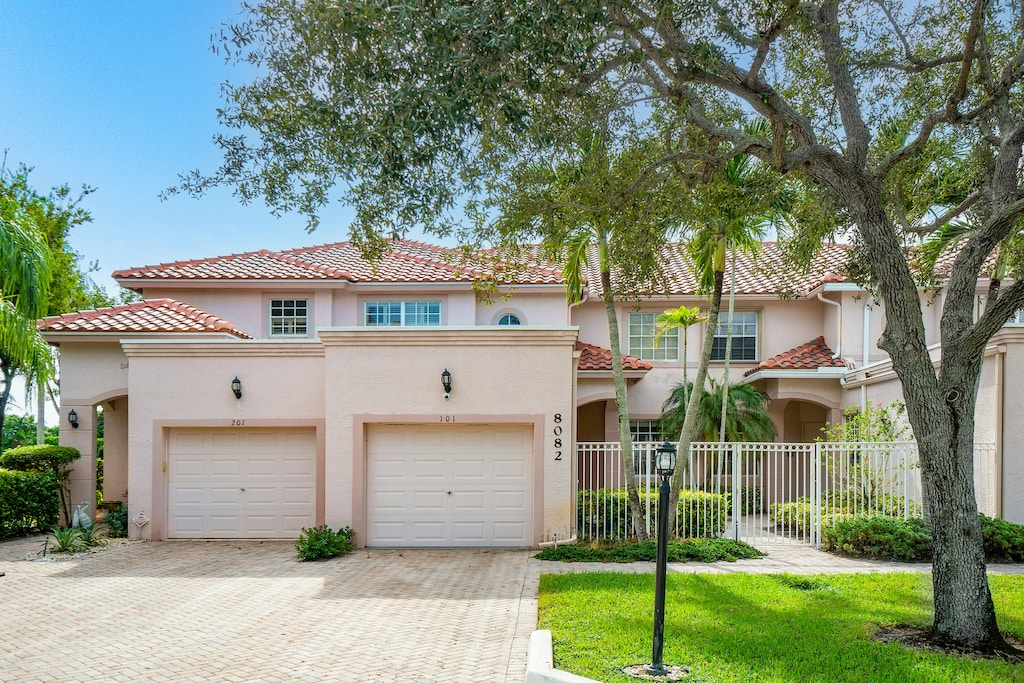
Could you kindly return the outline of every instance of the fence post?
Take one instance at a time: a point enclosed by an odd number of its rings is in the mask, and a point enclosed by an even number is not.
[[[732,456],[733,461],[732,476],[732,539],[738,541],[740,537],[740,521],[739,519],[741,507],[740,494],[741,490],[740,483],[742,476],[742,467],[744,451],[742,443],[735,443]]]
[[[815,441],[812,452],[811,495],[810,517],[811,535],[810,541],[814,548],[820,548],[821,542],[821,460],[821,452],[823,444]]]
[[[909,477],[910,463],[910,453],[911,449],[909,446],[902,449],[903,453],[904,488],[903,492],[904,506],[904,520],[909,519],[910,515]],[[916,450],[916,446],[915,444],[914,450]]]

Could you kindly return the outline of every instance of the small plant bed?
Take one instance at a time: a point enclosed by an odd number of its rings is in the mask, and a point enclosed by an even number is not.
[[[895,683],[937,681],[1003,682],[1024,680],[1024,666],[1015,654],[985,658],[941,651],[919,639],[931,623],[930,576],[922,574],[817,575],[681,574],[667,576],[664,663],[689,669],[687,680],[722,683],[789,683],[804,681]],[[634,680],[622,673],[623,668],[650,661],[655,577],[646,574],[580,573],[543,576],[539,587],[539,628],[552,630],[555,667],[607,683],[623,683]],[[1000,627],[1011,644],[1019,647],[1024,637],[1024,576],[989,576]]]
[[[109,538],[105,524],[99,523],[86,528],[76,527],[53,527],[49,533],[40,537],[37,542],[38,548],[23,557],[27,560],[64,560],[95,553],[132,544],[145,542],[141,539]]]
[[[319,560],[344,555],[355,549],[353,540],[354,530],[350,527],[344,527],[336,531],[325,525],[302,529],[300,536],[295,543],[296,550],[300,560],[305,561]]]
[[[620,563],[644,561],[652,562],[656,560],[657,546],[654,541],[637,543],[611,542],[592,544],[585,543],[546,548],[534,556],[535,559],[566,562],[597,562]],[[667,557],[669,562],[709,562],[726,561],[731,562],[741,559],[759,559],[766,554],[743,542],[718,538],[710,539],[670,540],[667,547]]]

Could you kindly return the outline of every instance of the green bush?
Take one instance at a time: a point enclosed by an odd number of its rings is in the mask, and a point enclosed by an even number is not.
[[[327,524],[315,527],[302,529],[300,537],[296,540],[295,545],[300,560],[315,560],[343,555],[354,550],[355,546],[352,540],[355,531],[350,527],[344,527],[335,532]]]
[[[124,505],[112,507],[104,521],[108,531],[108,536],[112,538],[125,538],[128,534],[128,508]]]
[[[72,511],[68,484],[70,464],[82,456],[76,448],[45,444],[18,447],[6,450],[0,457],[0,467],[13,470],[50,473],[58,482],[59,501],[66,520],[70,520]]]
[[[871,558],[904,561],[923,561],[930,558],[932,550],[931,530],[926,522],[920,518],[903,519],[881,516],[860,516],[833,522],[822,528],[822,548],[827,551],[836,551],[854,555],[863,555]]]
[[[876,509],[865,511],[859,503],[855,504],[846,491],[832,491],[824,492],[820,514],[823,526],[845,519],[868,517],[880,517],[903,518],[905,510],[909,510],[911,518],[921,517],[921,505],[915,501],[907,502],[903,496],[887,496],[880,498]],[[795,501],[783,503],[774,503],[769,506],[769,515],[771,523],[781,532],[799,537],[807,537],[810,531],[812,505],[807,497],[800,497]]]
[[[578,534],[585,539],[599,536],[626,539],[634,537],[626,489],[582,489],[577,494],[577,514]],[[681,538],[716,537],[724,532],[729,511],[727,496],[698,490],[682,490],[679,497],[676,535]],[[650,514],[656,519],[659,497],[657,492],[640,492],[640,500],[644,510],[650,509]]]
[[[761,486],[757,485],[741,485],[739,493],[740,497],[740,515],[742,516],[764,511],[764,500]],[[719,488],[719,492],[726,497],[726,507],[730,515],[732,511],[732,487],[728,485],[724,485]]]
[[[599,545],[576,544],[547,548],[538,553],[535,557],[542,560],[570,562],[613,562],[617,563],[643,561],[652,562],[656,560],[657,546],[655,542],[650,541],[639,543],[597,544]],[[699,562],[733,561],[739,559],[753,559],[763,557],[764,553],[743,542],[718,538],[698,538],[678,541],[669,541],[667,548],[667,559],[671,562],[701,561]]]
[[[1006,562],[1015,563],[1024,562],[1024,525],[1016,524],[999,519],[981,515],[982,532],[987,562]]]
[[[22,534],[51,527],[58,522],[60,513],[59,484],[50,473],[11,471],[0,468],[0,538]]]

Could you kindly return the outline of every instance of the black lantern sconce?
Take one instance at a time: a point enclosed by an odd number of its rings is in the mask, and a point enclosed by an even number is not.
[[[441,373],[441,382],[444,390],[443,399],[450,399],[452,388],[452,375],[447,368]]]
[[[78,413],[72,408],[67,415],[67,418],[69,423],[73,429],[77,429],[79,426]]]
[[[231,389],[237,399],[242,398],[241,383],[237,376],[231,381]]]

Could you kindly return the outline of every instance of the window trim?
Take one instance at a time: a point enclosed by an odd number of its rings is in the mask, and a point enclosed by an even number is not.
[[[733,355],[729,362],[754,363],[760,361],[761,346],[760,342],[761,324],[761,315],[759,310],[734,310],[733,318],[749,315],[753,317],[754,330],[752,335],[733,335]],[[725,363],[724,342],[722,348],[721,357],[717,357],[714,348],[714,342],[718,339],[725,339],[725,335],[719,335],[718,330],[723,324],[728,312],[720,314],[712,340],[711,362]],[[749,339],[753,338],[754,349],[752,358],[736,358],[737,347],[735,343],[737,339]]]
[[[309,296],[292,296],[290,297],[268,297],[266,310],[267,318],[267,336],[273,338],[308,338],[313,330],[310,301]],[[304,305],[304,313],[302,320],[303,332],[275,332],[275,319],[280,320],[283,328],[288,321],[297,329],[300,316],[296,315],[285,315],[283,311],[289,303],[297,310],[296,304],[300,302]],[[277,315],[274,314],[275,304],[282,309],[282,313]]]
[[[626,354],[644,361],[656,362],[678,363],[681,359],[681,336],[678,328],[671,329],[664,335],[658,347],[654,347],[653,341],[657,325],[655,321],[659,313],[650,311],[630,311],[626,319]],[[634,316],[651,316],[649,336],[641,331],[640,336],[632,333]],[[650,347],[651,353],[647,353],[644,341],[650,339]],[[639,339],[640,348],[634,348],[634,338]],[[641,328],[647,323],[641,322]]]
[[[381,298],[379,299],[367,299],[362,302],[361,325],[365,327],[442,327],[442,301],[438,299],[395,299]],[[399,304],[399,325],[385,325],[370,324],[368,318],[370,305]],[[410,304],[435,304],[437,308],[437,324],[410,324],[406,321],[409,315],[407,309]],[[421,315],[432,316],[433,312],[426,312]],[[392,315],[389,311],[387,315]]]
[[[513,326],[522,326],[526,324],[525,322],[526,318],[520,311],[513,309],[505,309],[498,312],[493,319],[493,325],[502,327]],[[501,321],[509,316],[513,317],[518,321],[515,323],[507,323],[503,324]]]

